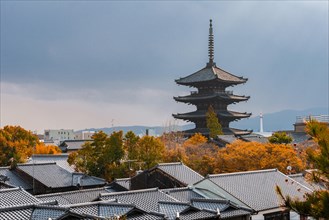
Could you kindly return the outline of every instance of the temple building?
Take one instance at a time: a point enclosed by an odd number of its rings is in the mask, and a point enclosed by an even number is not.
[[[225,90],[228,87],[244,83],[249,79],[236,76],[216,66],[214,59],[214,40],[212,24],[212,20],[210,20],[208,49],[209,57],[209,61],[204,68],[188,76],[175,80],[176,84],[192,87],[197,89],[196,91],[192,91],[190,95],[174,97],[175,101],[195,105],[196,107],[196,111],[185,113],[172,114],[174,118],[183,120],[195,123],[195,128],[190,130],[184,131],[188,136],[198,132],[208,136],[209,130],[206,125],[206,114],[210,105],[212,106],[216,113],[223,130],[223,134],[231,134],[240,135],[249,134],[253,131],[247,130],[243,130],[231,128],[229,126],[230,122],[244,118],[250,117],[252,113],[242,113],[228,110],[227,106],[233,103],[237,103],[242,101],[246,101],[251,97],[247,96],[234,95],[232,91]]]

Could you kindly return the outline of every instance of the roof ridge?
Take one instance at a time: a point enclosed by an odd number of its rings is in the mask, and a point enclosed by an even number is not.
[[[166,203],[175,204],[186,205],[190,206],[191,204],[188,202],[184,202],[177,200],[179,201],[166,201],[160,200],[162,201],[158,201],[158,203]]]
[[[103,189],[105,190],[108,187],[101,187],[99,188],[84,189],[80,190],[75,190],[63,192],[52,193],[39,195],[35,196],[38,198],[41,198],[46,197],[58,195],[65,195],[80,192],[78,193],[83,192],[88,192],[95,191]]]
[[[290,177],[291,176],[286,175],[283,173],[279,171],[278,172],[278,173],[288,178],[294,182],[298,185],[299,185],[307,190],[311,192],[313,192],[313,190],[302,184]]]
[[[146,189],[132,190],[128,191],[116,192],[105,193],[101,193],[100,196],[103,197],[101,196],[114,195],[129,194],[131,194],[145,192],[157,191],[162,192],[157,188],[150,188]]]
[[[2,189],[1,188],[0,193],[10,191],[14,191],[22,189],[21,187],[14,187],[16,188],[12,188]]]
[[[170,162],[168,163],[158,163],[157,167],[160,166],[176,165],[185,165],[181,162]]]
[[[38,165],[36,166],[45,165],[53,165],[53,164],[57,165],[57,163],[55,162],[40,162],[36,163],[28,163],[22,164],[24,163],[18,164],[17,168],[18,167],[19,168],[21,166],[33,166]]]
[[[94,201],[91,202],[77,203],[64,205],[64,207],[69,207],[71,208],[84,206],[93,205],[107,205],[105,204],[114,205],[126,205],[135,206],[132,204],[119,203],[118,204],[117,199],[110,199],[110,200]]]
[[[276,168],[272,169],[270,169],[258,170],[247,171],[235,172],[229,173],[213,174],[209,174],[205,177],[208,178],[224,176],[237,175],[249,174],[260,173],[271,172],[275,171],[273,172],[278,172],[278,169]]]

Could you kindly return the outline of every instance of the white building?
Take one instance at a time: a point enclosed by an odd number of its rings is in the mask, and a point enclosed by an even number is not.
[[[74,133],[73,129],[62,129],[56,130],[58,129],[49,129],[44,131],[44,138],[45,142],[49,141],[53,141],[54,143],[59,142],[66,140],[74,140]]]
[[[95,133],[95,131],[78,131],[80,132],[75,132],[75,140],[90,140],[93,138],[91,138]]]

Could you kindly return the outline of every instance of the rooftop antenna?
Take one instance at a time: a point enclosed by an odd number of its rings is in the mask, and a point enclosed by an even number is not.
[[[214,40],[212,24],[212,19],[210,19],[209,34],[208,44],[208,48],[209,62],[207,64],[208,67],[211,67],[215,65],[214,60]]]
[[[260,114],[260,132],[263,133],[264,132],[263,129],[263,115],[261,111]]]

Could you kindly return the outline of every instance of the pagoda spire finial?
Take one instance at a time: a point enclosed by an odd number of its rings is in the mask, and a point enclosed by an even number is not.
[[[212,24],[212,19],[210,19],[209,33],[208,46],[208,47],[209,63],[206,65],[211,67],[215,65],[214,60],[214,40]]]

